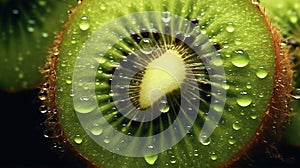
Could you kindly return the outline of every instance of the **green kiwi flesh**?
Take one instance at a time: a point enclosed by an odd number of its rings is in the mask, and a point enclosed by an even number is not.
[[[75,0],[74,1],[66,0],[56,2],[49,0],[24,0],[20,1],[16,0],[11,0],[7,1],[0,1],[1,20],[0,35],[0,81],[0,89],[7,91],[16,91],[36,87],[42,82],[43,78],[42,74],[40,73],[40,69],[45,63],[49,50],[52,50],[53,42],[55,38],[55,32],[59,32],[68,17],[68,10],[75,6],[78,2]]]
[[[48,80],[41,91],[45,112],[49,119],[45,123],[52,135],[46,135],[62,142],[63,147],[70,148],[82,158],[90,162],[91,166],[100,167],[210,167],[235,165],[239,161],[252,156],[250,152],[258,145],[275,145],[278,139],[273,136],[280,133],[284,118],[288,110],[289,99],[285,93],[290,91],[290,68],[285,56],[279,57],[281,49],[279,45],[278,35],[271,28],[269,23],[260,9],[256,2],[241,0],[210,0],[202,1],[190,0],[152,1],[148,0],[140,1],[112,1],[86,0],[76,7],[57,42],[58,54],[51,57],[45,68],[45,75]],[[156,153],[151,151],[156,150],[156,146],[151,146],[151,142],[138,147],[138,142],[129,143],[127,150],[130,156],[118,154],[118,149],[110,150],[105,147],[122,143],[122,137],[105,136],[107,132],[114,131],[133,137],[144,137],[156,135],[168,129],[180,114],[177,98],[181,96],[181,86],[185,83],[180,79],[186,79],[190,71],[195,77],[200,96],[196,96],[196,101],[189,104],[200,104],[197,113],[194,123],[178,143],[168,149]],[[164,91],[169,107],[156,118],[150,121],[144,122],[132,120],[121,114],[122,109],[118,108],[118,103],[114,99],[115,93],[111,92],[115,73],[131,71],[133,67],[140,67],[125,86],[129,88],[129,100],[133,105],[132,109],[149,109],[164,96],[157,93],[154,101],[149,101],[145,95],[149,94],[149,90],[157,88]],[[208,111],[211,109],[222,114],[220,120],[211,135],[204,140],[198,137],[203,133],[202,127],[208,119]],[[218,73],[210,72],[204,64],[207,53],[219,59],[212,61],[213,67],[223,67],[226,78]],[[79,85],[84,93],[94,93],[97,98],[84,96],[73,99],[79,94],[73,91]],[[141,149],[147,144],[149,148],[149,155],[139,156],[132,156]],[[219,98],[217,93],[212,93],[212,88],[226,91],[226,98]],[[173,132],[169,137],[159,139],[162,144],[172,143]],[[108,129],[103,126],[102,121],[107,121],[114,129]],[[77,64],[80,59],[87,60],[86,64]],[[284,75],[280,73],[283,67],[289,72]],[[90,78],[95,80],[91,84],[83,81]],[[142,51],[151,48],[150,56]],[[152,67],[162,67],[168,72],[158,70]],[[212,79],[220,79],[222,83],[213,83]],[[171,64],[183,68],[177,69],[172,68]],[[176,80],[180,83],[172,82],[172,75]],[[56,124],[49,121],[53,119],[58,120]],[[177,20],[170,16],[185,18]],[[211,97],[218,97],[213,103]],[[160,81],[165,85],[161,85],[156,80]],[[94,61],[97,65],[89,64]],[[86,105],[80,106],[83,101]]]

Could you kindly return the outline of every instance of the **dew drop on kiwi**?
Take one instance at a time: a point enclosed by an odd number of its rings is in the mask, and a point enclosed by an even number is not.
[[[231,56],[231,61],[234,66],[239,67],[244,67],[248,65],[250,60],[248,53],[246,51],[242,50],[238,49],[240,50],[237,50],[233,51],[232,55]]]
[[[259,67],[257,71],[256,72],[256,76],[261,79],[263,79],[267,77],[268,73],[265,69],[264,67]]]
[[[90,26],[90,22],[87,16],[83,16],[80,21],[79,24],[79,28],[83,31],[84,31],[88,30]]]

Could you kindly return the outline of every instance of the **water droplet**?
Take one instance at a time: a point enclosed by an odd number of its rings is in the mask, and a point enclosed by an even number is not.
[[[108,139],[107,137],[102,141],[107,144],[110,143],[109,137]]]
[[[162,19],[163,23],[164,21],[165,23],[170,22],[171,18],[171,12],[167,11],[162,13],[163,14]]]
[[[236,130],[240,130],[241,128],[239,121],[235,121],[232,126],[233,129]]]
[[[80,135],[76,135],[74,139],[74,142],[77,144],[81,144],[83,140],[81,136]]]
[[[165,100],[162,100],[159,105],[159,108],[162,113],[165,113],[169,111],[170,107],[168,104],[169,103]]]
[[[298,21],[298,16],[297,15],[293,15],[289,17],[290,22],[293,22],[291,23],[296,24]]]
[[[153,50],[153,45],[154,47],[152,40],[148,38],[145,38],[141,40],[140,44],[141,48],[141,52],[145,54],[151,54]]]
[[[215,66],[222,66],[224,62],[223,61],[222,59],[217,57],[213,57],[212,62]]]
[[[157,159],[158,159],[158,155],[153,155],[151,156],[145,156],[144,158],[146,162],[150,165],[154,165]]]
[[[194,151],[194,155],[195,157],[199,156],[198,150],[196,148]]]
[[[263,79],[267,77],[268,73],[264,68],[265,67],[259,67],[259,68],[256,73],[256,75],[258,78]]]
[[[292,97],[295,99],[299,100],[300,98],[300,88],[295,88],[292,92]]]
[[[42,35],[43,38],[45,38],[49,37],[49,34],[45,32],[43,32]]]
[[[238,105],[242,107],[246,107],[250,105],[252,103],[252,99],[248,94],[247,96],[247,92],[241,92],[241,94],[237,99],[237,101],[236,99]]]
[[[74,109],[79,113],[89,113],[93,111],[97,106],[97,104],[94,98],[86,96],[83,96],[79,98],[75,98],[73,99],[74,105]]]
[[[44,114],[45,113],[48,111],[48,107],[46,105],[42,105],[39,107],[39,111]]]
[[[205,136],[200,137],[199,140],[202,145],[206,146],[210,144],[211,142],[211,138],[204,135]]]
[[[210,159],[214,161],[217,160],[218,157],[217,157],[215,153],[212,153],[211,157],[210,155]]]
[[[68,84],[72,84],[72,82],[71,77],[67,77],[66,82]]]
[[[93,135],[97,136],[101,134],[102,134],[103,130],[98,124],[94,124],[90,131]]]
[[[45,90],[41,90],[38,94],[38,98],[43,101],[44,100],[46,100],[47,96],[47,91]]]
[[[251,89],[252,87],[251,83],[249,81],[246,86],[247,89]]]
[[[251,115],[251,119],[255,120],[256,118],[257,120],[257,115]]]
[[[35,31],[36,30],[32,27],[27,27],[27,31],[31,33]]]
[[[261,2],[258,0],[252,0],[252,4],[257,5]]]
[[[105,10],[106,8],[106,7],[103,3],[100,8],[101,10]]]
[[[229,22],[227,26],[226,27],[227,32],[231,33],[235,31],[235,30],[234,26],[232,22]]]
[[[79,24],[79,28],[84,31],[89,29],[90,25],[90,24],[89,20],[87,16],[83,16],[80,21]]]
[[[233,136],[230,136],[228,142],[230,145],[234,145],[236,142],[236,141]]]
[[[249,57],[248,53],[246,51],[242,50],[237,50],[233,51],[233,52],[231,56],[231,61],[234,66],[239,67],[244,67],[248,65],[250,60]]]

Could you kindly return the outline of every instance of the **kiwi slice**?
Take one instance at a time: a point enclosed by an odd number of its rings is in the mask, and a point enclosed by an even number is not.
[[[68,10],[75,6],[77,2],[76,0],[72,1],[64,0],[57,2],[49,0],[1,0],[0,3],[1,18],[0,37],[0,47],[1,45],[0,54],[0,89],[7,91],[17,91],[35,87],[39,85],[44,80],[39,68],[40,68],[45,64],[46,59],[45,59],[48,54],[48,50],[52,50],[53,42],[55,34],[53,33],[60,31],[64,23],[68,17]]]
[[[294,74],[294,80],[293,84],[294,86],[294,90],[292,93],[293,97],[292,104],[293,113],[288,125],[285,129],[284,134],[284,139],[283,137],[284,142],[290,145],[296,146],[300,146],[300,134],[298,129],[300,126],[300,108],[299,104],[300,94],[300,69],[299,65],[300,53],[300,4],[298,0],[278,1],[280,0],[272,1],[263,0],[262,5],[266,10],[267,16],[273,20],[273,25],[279,30],[283,37],[283,42],[288,46],[290,58],[294,64],[293,68]]]
[[[198,1],[194,0],[132,1],[119,0],[113,1],[85,0],[76,7],[55,45],[59,52],[50,56],[44,71],[46,82],[41,89],[39,96],[43,103],[40,110],[47,115],[45,136],[54,139],[57,146],[64,151],[68,150],[84,160],[91,167],[203,167],[250,165],[252,159],[263,154],[269,149],[273,149],[279,141],[283,125],[287,118],[291,88],[291,74],[290,63],[276,31],[271,28],[270,23],[261,10],[257,1],[233,0],[214,0]]]

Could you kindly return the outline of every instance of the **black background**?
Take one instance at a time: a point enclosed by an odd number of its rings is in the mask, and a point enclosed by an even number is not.
[[[40,104],[37,98],[38,89],[34,89],[32,90],[24,91],[17,93],[9,93],[0,91],[0,99],[1,105],[0,112],[1,116],[0,135],[0,168],[74,168],[74,166],[70,160],[65,160],[61,155],[57,153],[51,148],[52,142],[47,139],[43,136],[43,128],[40,124],[45,120],[45,116],[39,112],[38,108]],[[270,159],[258,161],[254,167],[278,167],[287,168],[300,167],[300,157],[296,154],[300,153],[299,148],[294,147],[284,144],[280,144],[278,151],[282,154],[283,160],[274,159]]]

